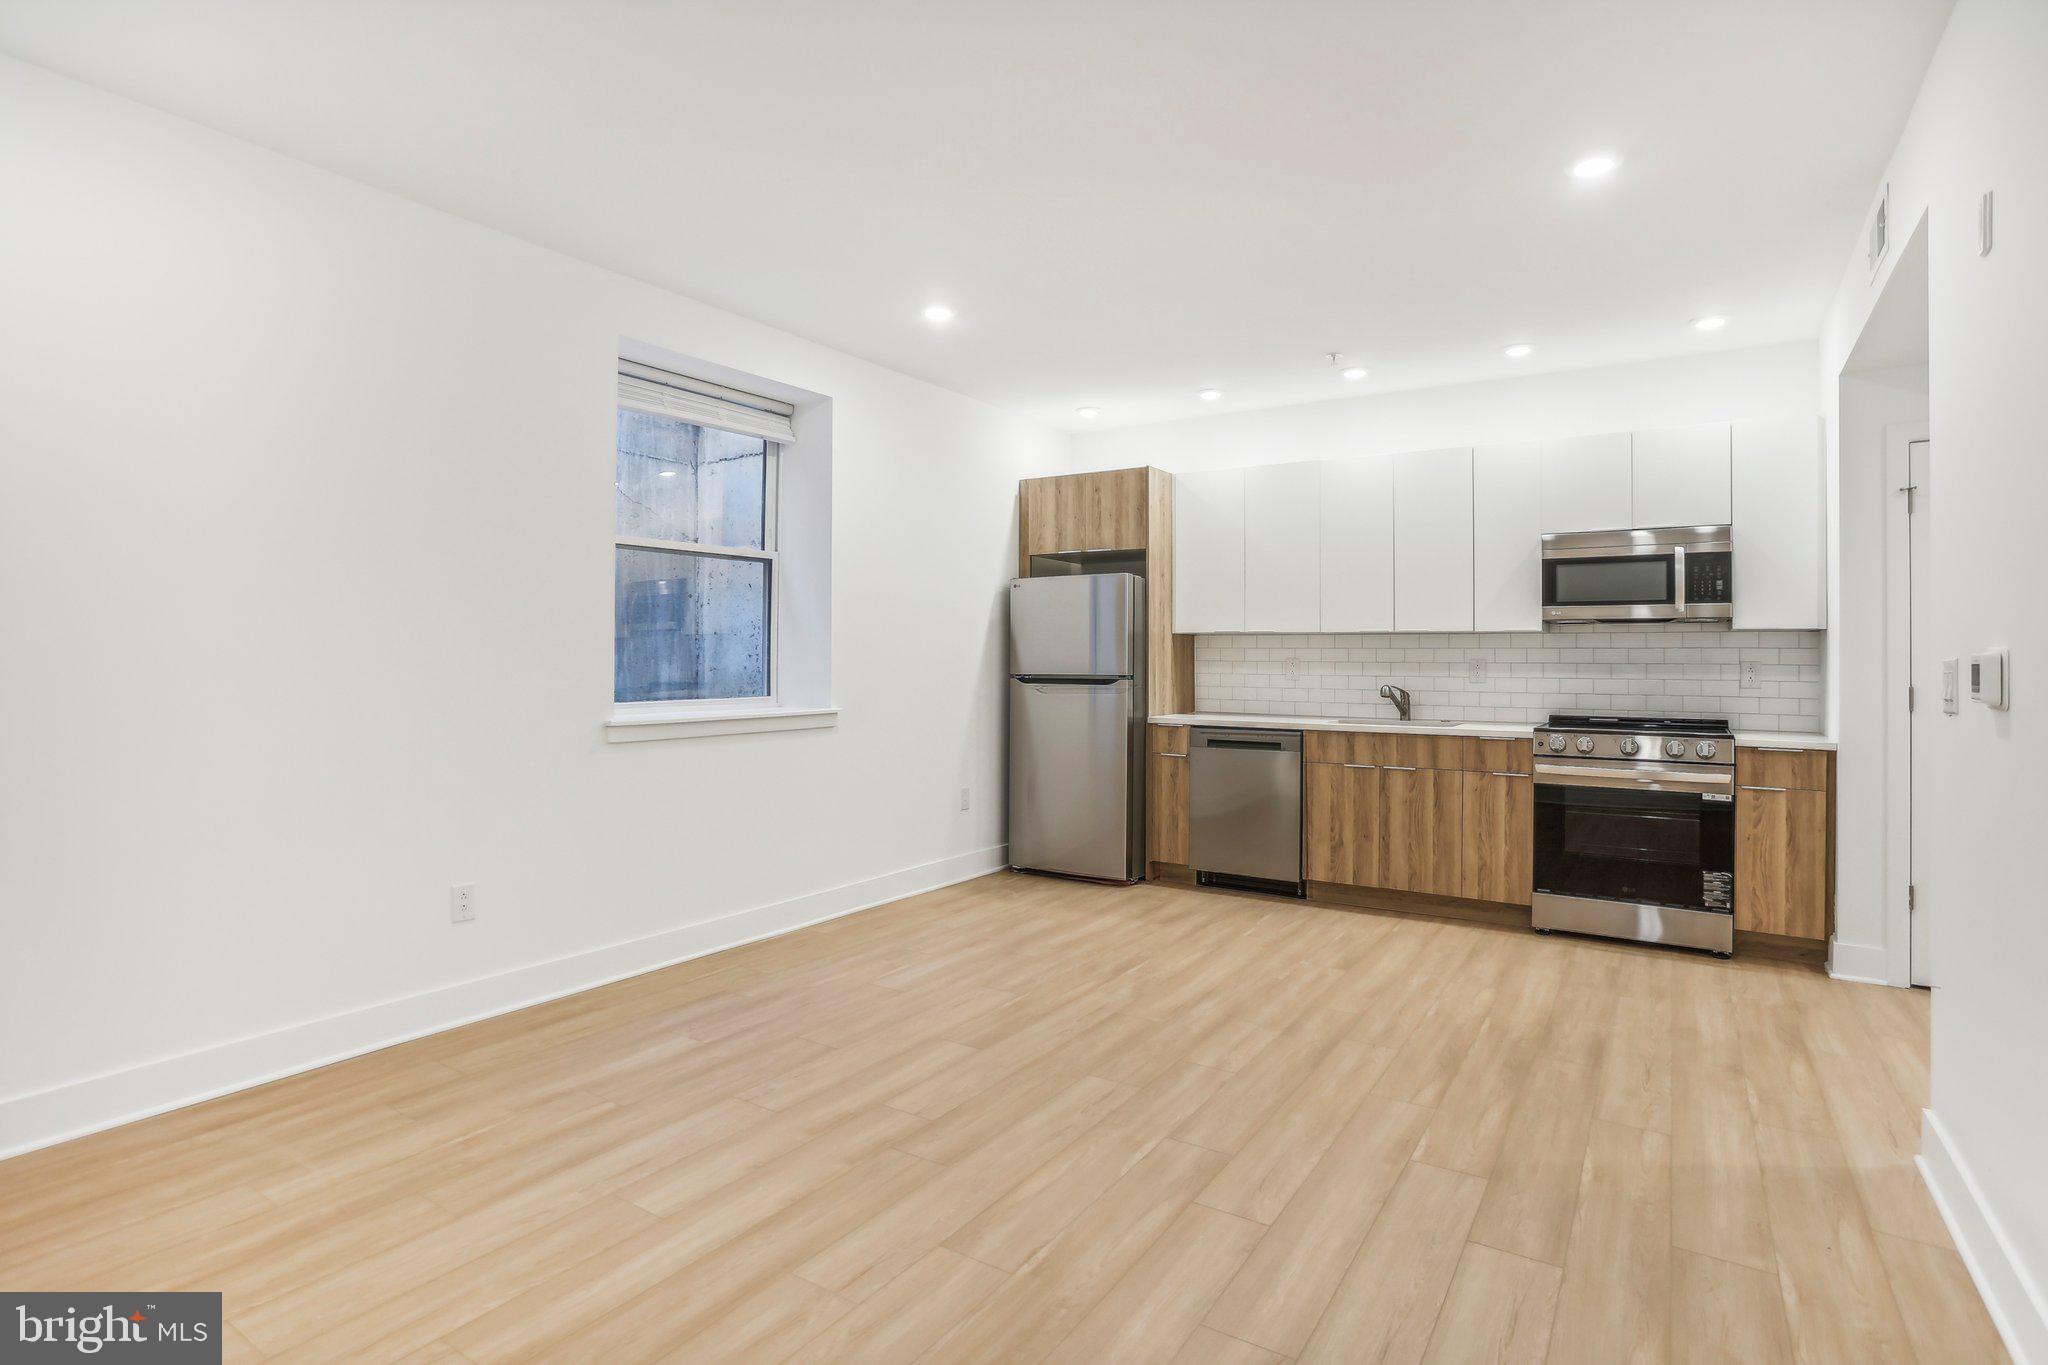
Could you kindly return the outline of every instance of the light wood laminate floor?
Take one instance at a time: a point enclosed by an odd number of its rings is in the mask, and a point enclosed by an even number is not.
[[[1928,1072],[1926,994],[1836,983],[1812,970],[1158,885],[1116,889],[1003,873],[388,1050],[0,1164],[0,1284],[12,1289],[223,1290],[230,1360],[869,1361],[1980,1361],[2004,1356],[1913,1163]]]

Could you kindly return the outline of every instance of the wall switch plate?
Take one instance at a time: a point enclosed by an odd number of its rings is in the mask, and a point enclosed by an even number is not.
[[[1486,681],[1488,674],[1488,668],[1487,661],[1482,657],[1475,656],[1468,659],[1467,664],[1467,676],[1469,681],[1477,683]]]
[[[1947,658],[1941,662],[1941,697],[1943,714],[1956,715],[1959,710],[1959,660],[1955,658]]]
[[[1760,689],[1762,685],[1759,663],[1752,661],[1744,661],[1740,667],[1740,688],[1750,690]]]
[[[450,923],[465,923],[474,921],[476,917],[476,888],[474,884],[461,884],[451,888],[450,907]]]
[[[1289,677],[1299,677],[1301,670],[1301,661],[1298,656],[1290,654],[1283,660],[1283,675]]]

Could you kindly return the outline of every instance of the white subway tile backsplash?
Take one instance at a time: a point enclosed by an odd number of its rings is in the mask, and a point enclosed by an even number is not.
[[[1707,623],[1685,622],[1656,627],[1568,625],[1540,633],[1448,634],[1236,635],[1198,636],[1195,649],[1196,703],[1199,710],[1369,717],[1391,716],[1392,706],[1377,695],[1382,683],[1396,683],[1413,693],[1416,718],[1538,723],[1554,712],[1587,711],[1694,714],[1727,717],[1746,729],[1817,734],[1821,726],[1823,632],[1734,631]],[[1758,664],[1762,688],[1741,689],[1740,672],[1744,663]],[[1486,664],[1484,679],[1469,676],[1474,660]]]

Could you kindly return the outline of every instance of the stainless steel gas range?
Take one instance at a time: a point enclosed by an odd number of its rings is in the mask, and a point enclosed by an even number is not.
[[[1727,721],[1703,718],[1555,715],[1535,732],[1534,776],[1535,804],[1533,925],[1540,933],[1558,930],[1709,950],[1724,958],[1732,954],[1734,913],[1734,743]]]

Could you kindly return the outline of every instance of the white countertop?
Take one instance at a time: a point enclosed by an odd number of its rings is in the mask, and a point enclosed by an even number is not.
[[[1195,725],[1243,728],[1413,734],[1437,734],[1496,739],[1531,739],[1534,725],[1502,722],[1462,722],[1451,724],[1410,723],[1388,720],[1218,713],[1178,713],[1150,717],[1150,723],[1160,725]],[[1742,746],[1799,749],[1835,750],[1839,747],[1835,739],[1809,734],[1735,731],[1735,741]]]

